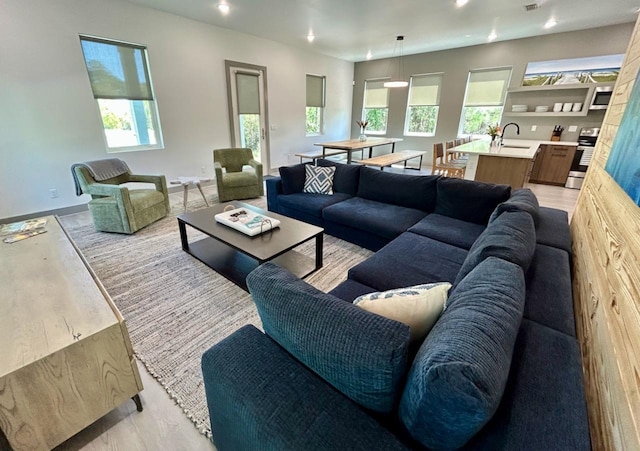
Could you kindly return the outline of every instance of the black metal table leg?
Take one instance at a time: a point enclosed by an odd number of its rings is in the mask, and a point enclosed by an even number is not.
[[[323,264],[323,233],[321,233],[316,236],[316,270],[322,268]]]
[[[182,245],[182,249],[186,251],[189,247],[186,230],[185,223],[183,222],[178,219],[179,229],[180,236]]]
[[[135,402],[138,413],[143,411],[143,408],[140,396],[138,395],[140,394],[137,394],[132,397],[132,400]]]

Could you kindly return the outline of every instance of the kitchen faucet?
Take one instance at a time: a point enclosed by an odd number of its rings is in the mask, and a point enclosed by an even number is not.
[[[509,125],[513,125],[516,126],[516,132],[518,136],[520,132],[520,130],[519,126],[517,123],[513,122],[509,123],[508,123],[502,127],[502,132],[500,138],[499,145],[500,147],[503,145],[504,133],[506,129]]]

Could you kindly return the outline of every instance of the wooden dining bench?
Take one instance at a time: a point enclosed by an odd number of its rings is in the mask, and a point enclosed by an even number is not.
[[[323,158],[330,156],[338,155],[342,154],[346,154],[347,152],[346,150],[336,149],[326,149],[323,155],[322,150],[317,150],[306,152],[297,153],[294,155],[300,158],[300,163],[302,163],[304,159],[310,159],[315,162],[316,159]]]
[[[363,165],[380,167],[381,170],[394,164],[400,163],[404,163],[404,167],[407,168],[406,164],[408,160],[415,158],[419,158],[420,163],[417,168],[409,168],[412,169],[420,170],[422,163],[422,159],[425,153],[426,152],[411,150],[403,150],[392,153],[361,160],[356,160],[356,162]]]

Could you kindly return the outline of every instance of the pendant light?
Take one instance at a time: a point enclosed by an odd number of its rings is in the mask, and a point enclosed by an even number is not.
[[[399,47],[399,56],[397,59],[397,67],[396,78],[394,78],[394,73],[393,75],[389,69],[388,72],[390,80],[383,83],[384,87],[389,88],[408,87],[408,82],[403,79],[404,75],[403,56],[403,46],[404,36],[400,35],[396,39],[396,44],[394,48],[394,56],[396,47]],[[389,64],[389,68],[390,70],[394,60],[390,60]]]

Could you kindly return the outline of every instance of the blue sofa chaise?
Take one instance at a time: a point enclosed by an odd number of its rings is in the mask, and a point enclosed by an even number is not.
[[[263,323],[265,333],[247,325],[204,353],[202,365],[214,443],[221,450],[259,449],[263,450],[480,449],[492,450],[591,449],[579,347],[575,335],[570,266],[571,241],[566,212],[540,207],[531,191],[456,179],[392,174],[357,166],[336,166],[333,196],[302,193],[303,165],[281,169],[281,177],[267,181],[268,209],[325,227],[326,232],[378,252],[348,271],[347,280],[328,293],[323,293],[274,264],[261,265],[246,280]],[[362,294],[436,282],[451,282],[447,307],[423,342],[411,342],[409,326],[360,309],[351,302]]]

